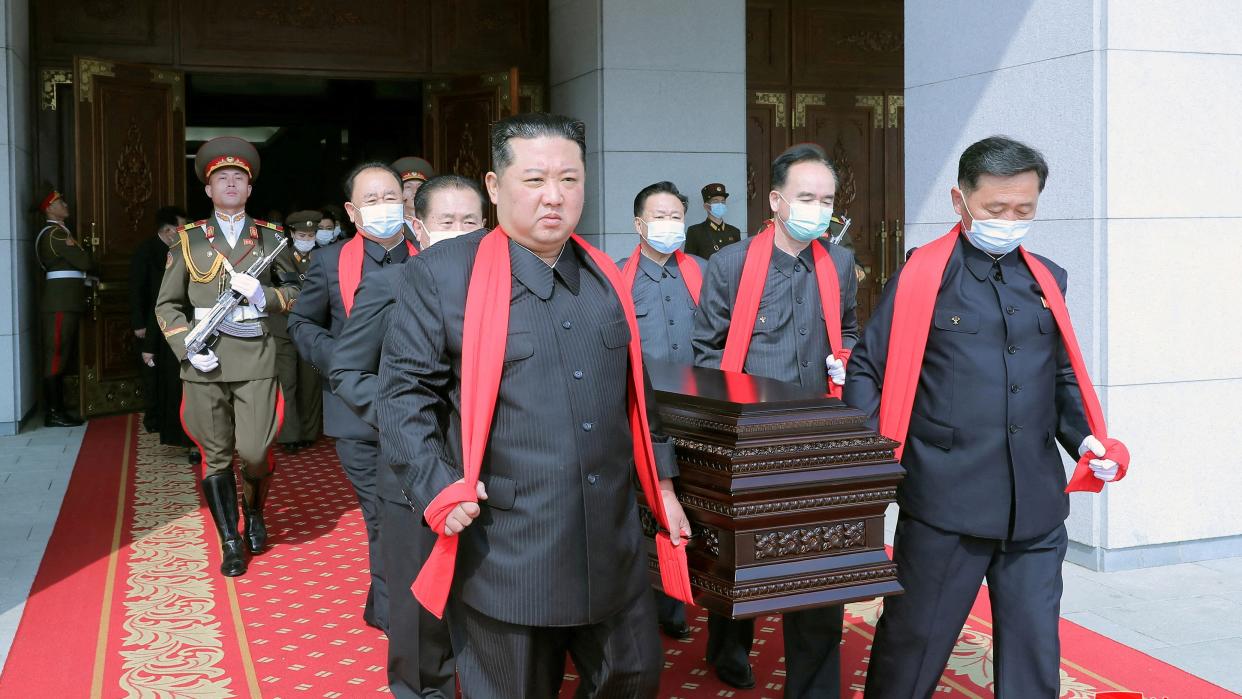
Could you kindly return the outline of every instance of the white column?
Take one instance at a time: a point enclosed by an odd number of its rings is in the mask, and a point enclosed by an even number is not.
[[[594,236],[614,258],[626,257],[638,240],[632,227],[634,197],[642,187],[660,180],[672,180],[690,200],[688,222],[704,220],[700,191],[707,182],[723,182],[731,194],[728,221],[745,229],[746,153],[745,120],[745,4],[743,0],[685,0],[673,3],[656,0],[552,0],[550,4],[550,74],[552,111],[583,119],[587,127],[587,201],[579,232]]]
[[[1236,494],[1242,491],[1242,454],[1237,453],[1236,407],[1242,406],[1242,327],[1232,306],[1242,295],[1242,276],[1235,267],[1242,254],[1241,139],[1234,124],[1242,108],[1242,40],[1230,29],[1242,21],[1242,7],[1228,0],[1196,3],[1193,13],[1174,0],[1049,0],[983,4],[967,0],[906,4],[906,186],[909,245],[919,245],[946,231],[954,220],[948,192],[955,182],[958,157],[967,145],[992,134],[1006,134],[1043,150],[1051,170],[1029,246],[1069,270],[1068,304],[1113,434],[1128,443],[1135,463],[1129,478],[1097,495],[1073,495],[1070,520],[1071,560],[1100,569],[1119,569],[1242,554],[1242,517],[1237,516]]]
[[[29,3],[24,0],[4,0],[0,6],[0,81],[4,81],[0,106],[0,277],[0,369],[0,435],[16,433],[21,420],[34,408],[41,365],[36,354],[38,321],[36,311],[36,280],[34,276],[32,219],[29,213],[34,195],[32,150],[33,90],[31,85]]]

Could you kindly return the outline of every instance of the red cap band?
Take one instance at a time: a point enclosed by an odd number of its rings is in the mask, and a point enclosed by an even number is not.
[[[61,194],[57,191],[53,190],[39,205],[39,209],[42,211],[46,211],[54,201],[61,198]]]
[[[209,162],[204,172],[204,178],[208,177],[216,170],[225,167],[236,167],[245,171],[248,176],[252,176],[251,166],[246,160],[240,157],[230,155],[216,158]]]

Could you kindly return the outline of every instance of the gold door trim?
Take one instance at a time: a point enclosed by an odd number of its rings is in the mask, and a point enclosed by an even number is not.
[[[898,128],[899,124],[899,111],[904,108],[904,95],[891,95],[888,99],[888,122],[887,124],[888,128]]]
[[[873,120],[873,128],[881,129],[884,128],[884,120],[885,98],[881,95],[861,95],[856,97],[856,106],[861,107],[866,107],[872,110]]]
[[[57,85],[73,85],[73,70],[67,69],[44,68],[40,71],[41,94],[41,110],[56,111],[58,106]]]
[[[798,128],[805,127],[807,107],[811,105],[818,106],[822,106],[826,104],[826,94],[822,93],[795,93],[794,102],[793,127]]]
[[[92,59],[79,59],[78,64],[80,97],[80,101],[89,102],[93,100],[93,78],[99,76],[114,77],[114,64]]]
[[[753,103],[757,104],[774,106],[775,116],[775,125],[779,128],[787,128],[787,97],[786,93],[780,92],[754,92],[752,99]]]

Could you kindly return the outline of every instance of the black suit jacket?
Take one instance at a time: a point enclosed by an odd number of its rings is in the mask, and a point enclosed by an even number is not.
[[[631,433],[626,415],[629,331],[618,298],[602,274],[577,246],[569,244],[553,274],[540,259],[511,242],[512,294],[503,373],[480,478],[490,493],[477,520],[460,535],[454,594],[476,610],[507,623],[538,626],[563,626],[596,623],[618,612],[648,589],[646,554],[637,513]],[[462,477],[460,406],[462,334],[467,290],[482,231],[433,245],[404,266],[380,361],[378,412],[382,453],[396,473],[408,498],[420,513],[443,488]],[[648,389],[648,405],[662,478],[677,475],[671,442],[658,434],[658,417]]]
[[[322,377],[323,413],[324,434],[332,437],[372,441],[378,441],[378,435],[374,427],[361,419],[333,393],[326,379],[331,367],[337,340],[346,319],[339,284],[339,261],[344,241],[317,250],[313,255],[302,286],[302,292],[289,314],[288,330],[301,357],[312,364]],[[366,241],[362,280],[382,268],[374,258],[376,244]],[[405,261],[407,253],[403,244],[393,250],[394,265]]]
[[[897,493],[903,513],[946,531],[992,539],[1029,540],[1058,528],[1068,514],[1065,471],[1056,440],[1074,457],[1088,430],[1077,383],[1051,313],[1044,305],[1037,284],[1016,251],[995,262],[986,254],[960,239],[946,269],[936,302],[903,458],[907,474]],[[868,413],[876,429],[899,272],[888,284],[848,365],[844,401]],[[1068,274],[1042,256],[1064,294]]]

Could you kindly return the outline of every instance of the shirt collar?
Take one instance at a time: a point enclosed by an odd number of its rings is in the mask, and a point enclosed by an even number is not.
[[[664,273],[674,278],[678,278],[680,274],[675,255],[670,256],[664,265],[658,263],[644,255],[640,252],[639,268],[651,279],[658,282]]]
[[[725,230],[725,225],[723,221],[719,224],[715,222],[708,218],[708,223],[711,229],[718,232]]]
[[[534,294],[546,302],[551,296],[555,280],[553,269],[534,253],[510,239],[510,247],[511,269],[514,277]],[[562,259],[566,256],[562,253]]]
[[[980,281],[985,281],[997,266],[1007,269],[1013,267],[1017,259],[1017,255],[1012,252],[996,260],[992,256],[976,247],[967,240],[963,239],[961,245],[966,266],[973,276]]]
[[[227,223],[234,224],[242,222],[245,220],[246,215],[244,211],[234,215],[230,215],[226,213],[216,210],[215,213],[216,218],[222,223]]]
[[[395,246],[390,250],[386,250],[383,245],[369,238],[364,238],[364,249],[368,257],[378,263],[382,264],[386,254],[389,258],[390,262],[400,262],[404,260],[408,257],[408,250],[403,241]]]
[[[806,269],[814,269],[814,263],[813,254],[809,245],[801,251],[797,257],[792,256],[774,245],[771,260],[772,266],[787,277],[792,277],[794,265],[800,260]]]

